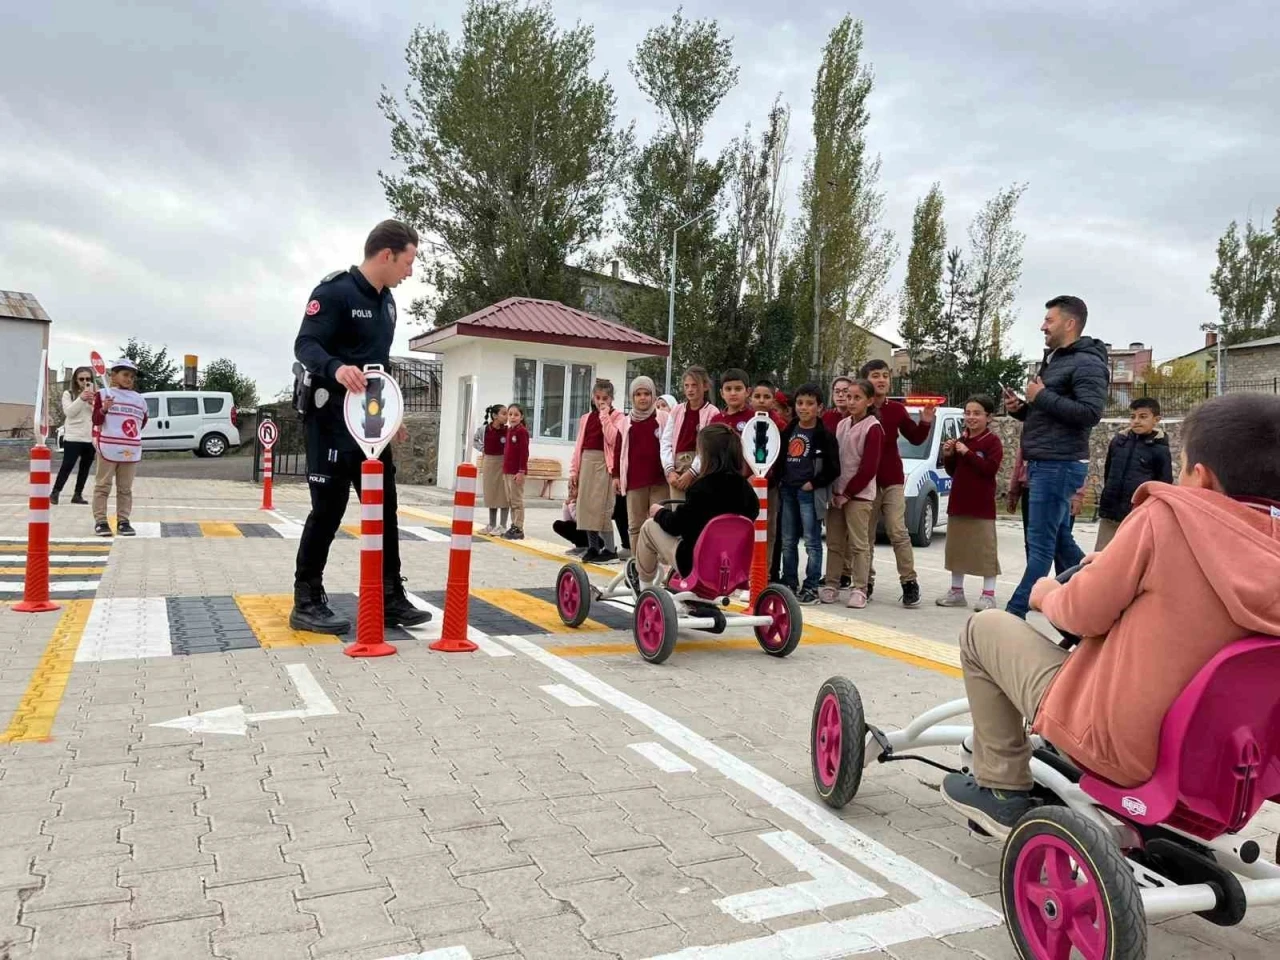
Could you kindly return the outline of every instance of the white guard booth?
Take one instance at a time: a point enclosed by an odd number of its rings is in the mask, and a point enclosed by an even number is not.
[[[512,297],[442,328],[434,329],[411,340],[410,351],[442,355],[442,394],[437,476],[440,487],[452,488],[458,463],[473,462],[480,451],[471,449],[475,428],[484,422],[485,409],[495,404],[519,403],[523,407],[531,439],[530,453],[531,473],[525,496],[536,497],[542,487],[534,460],[559,462],[561,479],[552,487],[552,496],[564,495],[580,417],[591,408],[592,387],[597,377],[612,381],[615,387],[615,406],[627,408],[625,375],[629,359],[667,356],[667,343],[616,323],[552,301]]]

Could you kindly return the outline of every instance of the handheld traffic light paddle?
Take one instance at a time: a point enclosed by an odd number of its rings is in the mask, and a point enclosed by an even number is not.
[[[403,399],[398,385],[378,364],[364,367],[367,387],[361,392],[348,391],[344,404],[344,418],[348,431],[366,456],[361,472],[361,560],[356,642],[346,647],[344,652],[351,657],[374,657],[395,654],[397,648],[385,642],[383,568],[384,492],[384,468],[379,456],[401,427],[403,416]]]
[[[756,413],[753,419],[747,422],[742,433],[743,451],[747,462],[753,473],[751,484],[757,495],[760,510],[756,520],[750,583],[750,597],[752,604],[767,584],[768,567],[767,546],[768,514],[768,486],[767,475],[780,453],[781,439],[777,425],[768,413],[762,411]]]

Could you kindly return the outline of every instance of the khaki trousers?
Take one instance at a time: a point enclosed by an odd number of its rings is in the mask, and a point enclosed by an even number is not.
[[[873,512],[873,500],[849,500],[839,512],[845,528],[847,548],[851,570],[851,588],[865,590],[870,571],[871,561],[870,518]]]
[[[1097,537],[1094,548],[1095,552],[1103,550],[1111,541],[1114,537],[1120,525],[1120,522],[1103,518],[1099,518]]]
[[[641,526],[637,538],[632,541],[635,558],[640,579],[645,584],[654,584],[657,579],[659,562],[670,567],[675,565],[676,551],[681,539],[667,533],[652,519],[647,519]]]
[[[627,491],[626,497],[628,521],[628,530],[630,541],[634,544],[638,537],[641,526],[650,518],[650,507],[668,499],[669,487],[665,483]]]
[[[525,517],[524,496],[525,474],[511,475],[503,474],[503,480],[505,495],[511,510],[511,524],[523,531]]]
[[[689,468],[695,458],[695,454],[690,452],[680,453],[675,455],[675,472],[678,474],[682,473]],[[669,487],[669,499],[683,501],[686,499],[686,490],[680,490],[673,486]]]
[[[842,576],[852,576],[852,567],[844,512],[833,506],[829,506],[825,517],[826,539],[826,565],[823,582],[837,587]]]
[[[886,487],[877,487],[877,493],[869,523],[869,541],[874,546],[879,517],[883,515],[886,531],[894,552],[900,582],[904,583],[917,580],[910,536],[906,527],[904,485],[899,484]],[[874,579],[874,549],[870,576]]]
[[[1025,791],[1034,785],[1030,768],[1031,748],[1024,722],[1034,719],[1044,694],[1069,654],[1018,617],[1004,611],[990,610],[973,615],[960,636],[960,659],[974,727],[973,744],[974,776],[980,786],[996,789]]]
[[[116,513],[118,521],[130,520],[133,503],[133,484],[139,463],[119,463],[106,460],[99,451],[96,460],[96,472],[92,503],[92,510],[95,521],[106,521],[108,499],[114,482],[116,489],[117,508]]]

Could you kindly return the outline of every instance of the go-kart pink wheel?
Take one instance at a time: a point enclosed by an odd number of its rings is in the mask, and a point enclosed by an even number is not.
[[[576,627],[582,624],[589,615],[591,599],[591,586],[585,570],[577,564],[567,564],[558,572],[556,580],[556,604],[559,615],[564,624],[571,627]]]
[[[827,680],[820,689],[815,701],[811,724],[811,766],[816,793],[832,808],[842,808],[853,798],[859,787],[862,774],[866,734],[865,719],[859,693],[854,685],[844,677],[836,676]]]
[[[1147,929],[1139,887],[1117,844],[1093,821],[1065,807],[1043,806],[1025,814],[1009,835],[1004,848],[1001,865],[1003,907],[1014,944],[1023,960],[1068,960],[1077,956],[1087,960],[1141,960],[1146,957]]]
[[[634,623],[634,635],[637,648],[642,657],[650,663],[661,664],[673,653],[678,634],[677,612],[674,600],[666,590],[659,588],[650,588],[641,592],[635,606]]]
[[[753,613],[758,616],[768,616],[773,621],[768,625],[754,627],[758,642],[764,651],[772,656],[785,657],[794,651],[800,640],[803,629],[803,623],[801,609],[795,596],[789,588],[780,584],[772,584],[761,591],[754,604]]]

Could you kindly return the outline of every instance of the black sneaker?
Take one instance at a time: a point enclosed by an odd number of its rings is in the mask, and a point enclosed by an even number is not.
[[[904,607],[910,608],[914,608],[919,606],[921,602],[921,597],[919,585],[917,581],[913,580],[902,583],[902,596],[901,601]]]
[[[52,491],[49,496],[50,503],[54,505],[58,505],[60,495],[58,491]]]
[[[328,599],[321,583],[295,585],[295,602],[289,620],[290,627],[295,630],[337,635],[349,632],[351,627],[350,621],[337,615],[328,605]]]
[[[814,605],[820,603],[820,598],[817,592],[811,589],[801,589],[797,597],[797,601],[802,605]]]
[[[633,558],[627,561],[625,569],[625,575],[626,581],[634,596],[638,597],[641,591],[641,585],[636,560]]]
[[[88,505],[89,501],[84,498],[80,493],[75,493],[71,499],[70,504]]]
[[[112,537],[113,533],[109,522],[103,520],[95,523],[94,530],[95,535],[101,537]]]
[[[874,592],[875,582],[874,577],[869,578],[865,592],[867,599],[870,600]]]
[[[119,520],[117,524],[117,534],[126,537],[132,537],[136,536],[136,532],[128,520]]]
[[[522,540],[525,536],[521,528],[516,526],[511,526],[503,536],[504,539],[511,540]]]
[[[389,627],[404,626],[417,626],[431,621],[431,613],[415,606],[409,601],[401,583],[386,584],[384,598],[384,624]]]
[[[581,562],[585,564],[594,563],[598,561],[602,555],[602,551],[590,548],[588,548],[580,556]]]
[[[851,588],[852,581],[850,576],[841,576],[839,580],[839,589],[843,590]]]
[[[971,774],[951,773],[944,778],[941,788],[942,799],[949,806],[966,817],[983,832],[995,838],[1005,839],[1023,815],[1038,805],[1028,792],[996,790],[979,786]]]
[[[619,558],[617,552],[609,549],[599,551],[594,562],[599,563],[606,563],[617,562]]]

